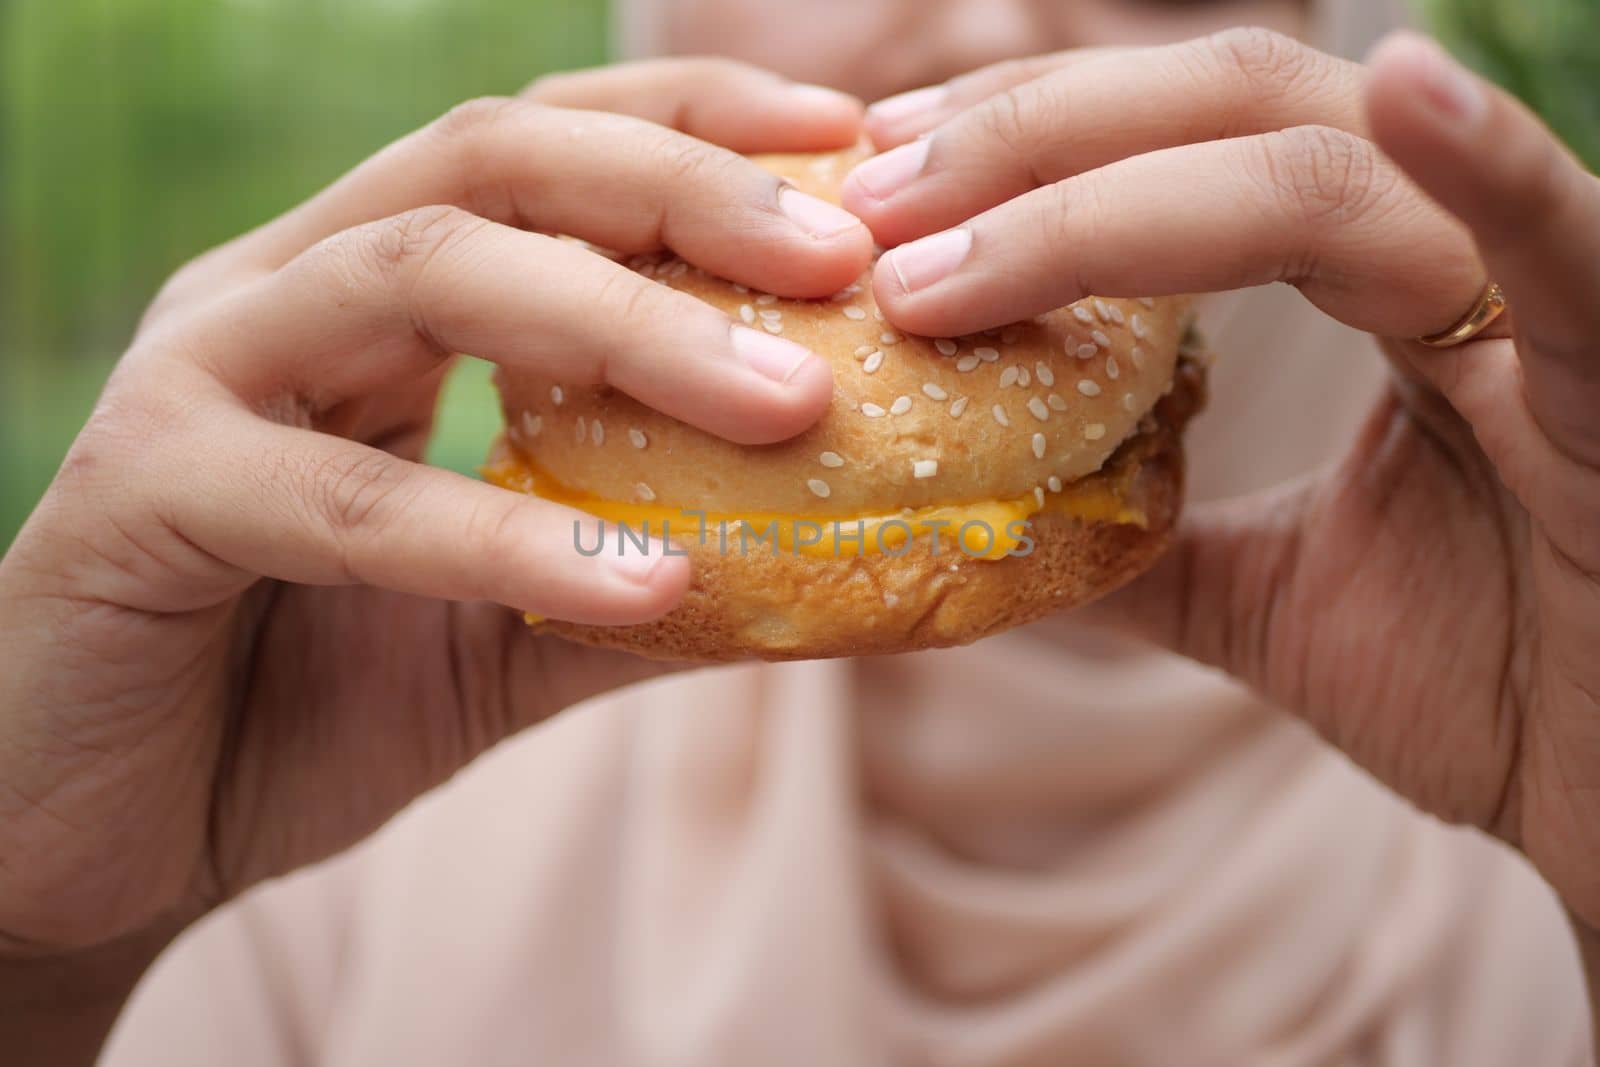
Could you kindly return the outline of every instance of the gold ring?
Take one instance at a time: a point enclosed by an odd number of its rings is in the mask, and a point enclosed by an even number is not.
[[[1490,282],[1471,309],[1454,325],[1438,333],[1416,338],[1418,343],[1432,348],[1445,348],[1458,345],[1476,336],[1504,312],[1507,304],[1503,291],[1497,283]]]

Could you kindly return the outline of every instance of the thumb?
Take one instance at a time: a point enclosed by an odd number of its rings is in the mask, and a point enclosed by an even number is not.
[[[1433,42],[1415,33],[1397,33],[1383,41],[1372,54],[1367,109],[1374,140],[1421,188],[1469,227],[1491,278],[1502,285],[1514,314],[1523,390],[1533,415],[1555,443],[1570,455],[1600,464],[1600,432],[1593,414],[1600,402],[1600,360],[1595,353],[1600,331],[1600,181],[1520,102],[1465,69]]]

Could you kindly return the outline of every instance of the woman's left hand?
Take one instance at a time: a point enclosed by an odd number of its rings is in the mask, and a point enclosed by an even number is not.
[[[1157,569],[1098,609],[1191,656],[1224,668],[1303,717],[1380,778],[1434,814],[1487,828],[1523,850],[1588,927],[1600,926],[1600,185],[1529,112],[1414,34],[1391,38],[1361,67],[1265,32],[1244,29],[1181,45],[998,69],[882,106],[869,120],[878,142],[901,146],[861,165],[847,182],[845,203],[889,246],[873,282],[878,301],[895,324],[919,333],[950,336],[1018,319],[1087,296],[1199,292],[1287,281],[1328,314],[1379,336],[1397,374],[1348,453],[1333,469],[1273,492],[1203,510],[1187,522],[1178,546]],[[1434,350],[1411,340],[1452,326],[1493,280],[1501,283],[1515,312],[1461,346]]]

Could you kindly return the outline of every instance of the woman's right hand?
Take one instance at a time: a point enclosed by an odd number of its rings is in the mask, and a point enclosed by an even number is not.
[[[590,695],[660,668],[531,634],[510,608],[598,624],[641,622],[669,609],[689,581],[682,557],[583,557],[571,550],[574,512],[419,463],[440,383],[456,351],[578,383],[606,383],[681,419],[738,442],[769,442],[797,433],[823,412],[832,393],[828,365],[794,343],[733,323],[706,304],[651,282],[555,232],[630,254],[665,246],[713,272],[786,297],[822,296],[856,279],[870,261],[871,237],[853,217],[785,186],[735,151],[801,151],[849,145],[860,135],[856,101],[727,62],[691,59],[588,72],[537,82],[523,98],[473,102],[382,151],[303,206],[182,268],[156,300],[55,480],[0,565],[0,990],[7,967],[92,957],[121,941],[133,973],[172,932],[253,883],[344,849],[497,740]]]

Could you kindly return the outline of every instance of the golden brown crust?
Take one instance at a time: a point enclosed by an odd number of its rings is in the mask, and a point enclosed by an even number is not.
[[[963,644],[1099,598],[1142,573],[1167,547],[1180,510],[1183,478],[1181,428],[1200,401],[1203,374],[1195,364],[1186,364],[1175,389],[1117,459],[1138,464],[1126,500],[1145,514],[1147,525],[1088,523],[1049,511],[1033,516],[1030,534],[1036,544],[1031,554],[992,561],[970,558],[946,544],[936,557],[931,539],[919,537],[903,556],[871,555],[839,559],[755,551],[722,555],[715,543],[684,545],[695,572],[692,588],[678,607],[660,620],[634,626],[600,627],[553,621],[535,623],[536,630],[595,645],[625,649],[651,658],[684,661],[779,660],[886,654]]]

